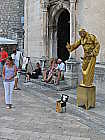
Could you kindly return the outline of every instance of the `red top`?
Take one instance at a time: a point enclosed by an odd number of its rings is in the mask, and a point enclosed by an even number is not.
[[[7,60],[5,59],[8,58],[8,53],[5,51],[1,52],[0,53],[0,62]]]

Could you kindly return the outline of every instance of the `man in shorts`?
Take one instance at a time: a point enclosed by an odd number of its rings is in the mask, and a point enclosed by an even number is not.
[[[19,65],[20,58],[22,54],[16,50],[16,48],[13,49],[13,54],[11,56],[14,61],[15,64],[17,69],[17,75],[15,77],[15,83],[14,90],[19,90],[21,88],[18,88],[18,81],[20,74],[20,63]]]

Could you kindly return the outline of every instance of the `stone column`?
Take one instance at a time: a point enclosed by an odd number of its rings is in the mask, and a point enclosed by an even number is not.
[[[57,31],[56,26],[52,25],[50,25],[49,28],[49,57],[55,57],[53,58],[57,57]]]
[[[70,44],[74,43],[75,39],[75,23],[76,25],[75,20],[76,16],[75,15],[76,11],[75,13],[76,0],[70,0]]]
[[[25,9],[24,10],[24,26],[25,32],[24,45],[24,52],[25,56],[28,56],[29,52],[28,51],[29,49],[28,46],[29,48],[28,43],[28,13],[29,15],[28,10],[29,6],[28,8],[29,3],[28,0],[26,0],[24,4]]]
[[[56,58],[57,56],[57,27],[55,26],[53,26],[53,45],[52,48],[53,46],[52,52],[53,50],[53,57]]]
[[[75,8],[76,10],[76,0],[70,0],[70,44],[73,44],[75,42],[76,32],[75,33],[76,29],[75,30],[76,27],[76,22],[75,24],[76,17],[75,12],[76,14]],[[73,56],[71,57],[76,57],[74,56],[75,54],[74,53],[70,53],[70,57]]]
[[[75,42],[76,34],[76,22],[75,24],[76,18],[76,14],[75,16],[76,10],[75,12],[76,8],[76,0],[69,0],[70,4],[70,44],[73,44]],[[76,55],[75,57],[75,52],[71,53],[70,52],[70,56],[68,61],[72,61],[70,59],[71,57],[75,59]]]
[[[53,55],[52,48],[53,50],[53,26],[51,25],[50,24],[48,28],[49,32],[48,42],[49,48],[49,57],[52,57]]]
[[[43,17],[42,21],[43,19],[42,24],[42,34],[43,42],[43,46],[44,56],[47,56],[47,58],[49,53],[48,46],[48,11],[47,10],[48,4],[47,0],[43,0],[42,5],[42,13],[43,11],[42,16],[43,16],[42,19]]]
[[[79,78],[79,74],[78,76],[79,70],[79,64],[80,66],[79,62],[76,61],[76,57],[75,52],[71,53],[70,52],[70,56],[69,58],[66,62],[66,71],[65,75],[67,83],[68,83],[71,88],[76,88],[78,86]],[[75,13],[76,0],[70,0],[70,44],[73,44],[75,41],[76,34],[75,29],[75,23],[76,25],[75,21],[76,15],[75,16],[76,11]]]

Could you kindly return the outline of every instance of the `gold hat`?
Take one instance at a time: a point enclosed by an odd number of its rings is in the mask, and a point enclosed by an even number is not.
[[[82,28],[78,31],[81,32],[85,32],[87,31],[83,28]]]

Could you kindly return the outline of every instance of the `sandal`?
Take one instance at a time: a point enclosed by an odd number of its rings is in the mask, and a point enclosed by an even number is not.
[[[22,90],[19,88],[14,88],[14,90]]]

